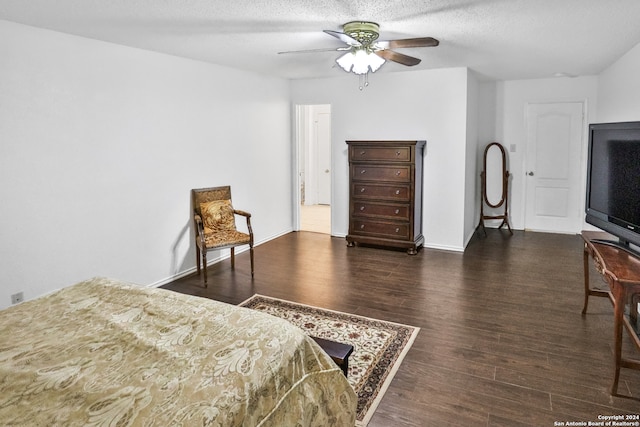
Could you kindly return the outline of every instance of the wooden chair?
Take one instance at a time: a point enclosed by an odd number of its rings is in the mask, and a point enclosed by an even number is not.
[[[234,209],[231,202],[231,193],[230,186],[217,187],[197,189],[191,189],[192,203],[194,217],[197,271],[199,276],[201,271],[200,257],[204,267],[204,286],[207,287],[207,251],[230,248],[232,268],[235,268],[235,246],[250,245],[251,275],[254,275],[253,233],[250,221],[251,214],[243,211]],[[235,215],[240,215],[246,218],[248,234],[238,231],[235,224]]]

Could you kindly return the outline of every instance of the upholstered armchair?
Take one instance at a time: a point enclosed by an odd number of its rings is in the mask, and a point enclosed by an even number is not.
[[[250,221],[251,214],[240,210],[234,209],[231,202],[231,193],[230,186],[196,189],[191,189],[195,234],[197,273],[201,274],[201,258],[204,270],[204,286],[207,287],[207,251],[230,248],[231,267],[235,269],[235,246],[249,245],[252,278],[254,274],[253,232]],[[245,216],[248,234],[237,230],[235,222],[235,215]]]

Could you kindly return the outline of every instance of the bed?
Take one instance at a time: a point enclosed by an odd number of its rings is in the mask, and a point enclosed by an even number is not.
[[[161,289],[148,288],[104,278],[93,278],[45,296],[0,311],[0,421],[6,425],[135,426],[354,426],[355,420],[356,396],[342,372],[313,340],[288,322],[257,311]]]

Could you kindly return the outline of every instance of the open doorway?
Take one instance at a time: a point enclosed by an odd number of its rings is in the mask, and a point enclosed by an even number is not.
[[[331,235],[331,105],[322,105],[300,105],[296,107],[298,182],[296,207],[298,214],[298,230],[318,232]]]

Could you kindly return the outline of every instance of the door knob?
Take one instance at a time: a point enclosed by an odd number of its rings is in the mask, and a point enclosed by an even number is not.
[[[329,173],[329,169],[327,169],[323,172],[328,173]]]
[[[528,172],[529,177],[530,176],[534,176],[534,172],[533,171],[529,171],[531,172]]]

